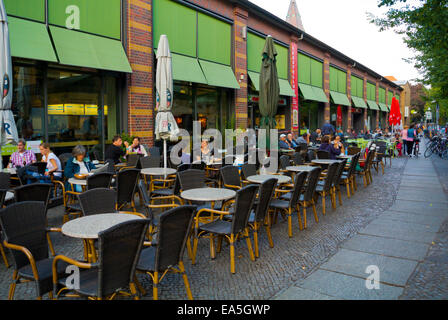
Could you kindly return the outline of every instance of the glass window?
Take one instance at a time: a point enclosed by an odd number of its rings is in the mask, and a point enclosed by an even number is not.
[[[93,146],[101,143],[100,138],[101,133],[99,117],[100,85],[100,78],[95,75],[78,73],[73,71],[65,71],[50,69],[48,71],[48,138],[53,148],[58,149],[59,152],[70,152],[74,145],[80,144],[87,146]]]
[[[30,140],[45,140],[44,124],[45,110],[43,102],[43,74],[40,69],[35,67],[14,65],[13,70],[13,81],[14,87],[12,109],[16,122],[19,137],[29,141]]]
[[[193,98],[193,87],[187,83],[175,81],[174,84],[174,97],[172,111],[179,128],[186,129],[191,135],[193,130],[193,121],[194,117],[193,112],[194,107]]]
[[[118,106],[117,85],[117,79],[113,77],[106,77],[105,80],[104,106],[105,140],[106,144],[112,143],[112,140],[114,136],[120,133],[119,130]]]
[[[319,103],[312,101],[305,101],[301,98],[299,110],[300,121],[300,130],[308,130],[311,132],[316,130],[319,126]]]

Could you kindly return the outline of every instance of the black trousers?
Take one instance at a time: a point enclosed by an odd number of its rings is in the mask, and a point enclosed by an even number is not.
[[[412,155],[413,151],[414,141],[406,141],[407,147],[407,151],[408,155]]]

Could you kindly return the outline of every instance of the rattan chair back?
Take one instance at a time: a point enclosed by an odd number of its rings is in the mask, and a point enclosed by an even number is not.
[[[333,182],[332,186],[337,187],[340,185],[341,181],[341,177],[345,168],[345,167],[347,163],[347,159],[345,159],[339,163],[338,166],[336,173],[334,176]]]
[[[244,165],[243,163],[241,170],[241,174],[243,179],[247,180],[248,177],[252,176],[257,174],[257,171],[256,164],[245,163]]]
[[[9,243],[25,247],[29,250],[36,262],[49,258],[49,249],[46,234],[47,221],[46,220],[46,208],[42,201],[26,201],[25,202],[15,203],[8,206],[0,211],[0,222],[3,232],[5,240]],[[23,267],[29,265],[29,260],[25,254],[20,251],[15,250],[11,250],[15,269],[18,270]]]
[[[139,177],[140,170],[136,169],[127,169],[120,171],[117,175],[117,203],[119,207],[127,203],[131,203],[135,194]]]
[[[127,161],[126,165],[129,167],[137,167],[139,160],[142,156],[141,154],[129,154],[127,157]]]
[[[300,152],[295,152],[293,155],[293,159],[294,165],[299,166],[299,165],[303,165],[304,162],[302,156]]]
[[[200,170],[193,169],[189,169],[181,172],[178,172],[177,174],[180,185],[181,190],[184,191],[197,188],[202,188],[206,187],[205,180],[205,172]]]
[[[192,163],[190,167],[191,169],[200,170],[205,170],[206,167],[206,163],[203,161],[198,161],[193,163]]]
[[[290,166],[290,159],[288,155],[281,155],[279,159],[279,168],[282,170],[286,170],[286,167]]]
[[[134,282],[135,272],[142,248],[147,228],[150,220],[144,219],[138,219],[127,221],[114,226],[98,234],[98,286],[97,297],[107,297],[114,293],[119,289],[128,287],[129,283]]]
[[[176,265],[183,260],[184,251],[187,239],[192,226],[196,206],[183,205],[166,211],[159,215],[158,236],[158,242],[155,260],[155,271],[163,271],[172,266]]]
[[[333,185],[334,178],[337,172],[339,167],[339,163],[337,162],[333,163],[332,163],[328,166],[328,170],[324,181],[323,192],[324,190],[327,194],[328,193]]]
[[[272,178],[265,181],[260,185],[258,195],[258,203],[256,207],[255,214],[255,222],[263,222],[268,212],[271,201],[274,195],[276,186],[279,180],[275,178]]]
[[[160,167],[160,156],[156,155],[150,155],[152,156],[140,157],[139,160],[139,168],[143,169],[150,168],[156,168]]]
[[[317,154],[317,158],[320,159],[330,159],[330,153],[327,151],[323,150],[319,150],[315,153]]]
[[[34,183],[18,187],[14,189],[16,202],[34,201],[38,201],[43,202],[46,209],[49,202],[52,185],[44,183]]]
[[[116,203],[117,193],[114,189],[100,188],[89,190],[78,195],[77,195],[83,216],[87,216],[97,214],[112,213],[116,212]]]
[[[220,172],[222,179],[224,185],[229,185],[241,187],[241,180],[239,170],[239,168],[235,166],[228,166],[220,168]]]
[[[235,203],[235,209],[232,220],[232,225],[231,232],[236,235],[244,230],[247,226],[250,214],[252,210],[256,195],[259,189],[259,185],[249,185],[237,191]]]
[[[291,208],[295,208],[298,202],[307,178],[308,174],[309,173],[304,171],[296,174],[294,178],[294,185],[289,203],[289,207]]]
[[[321,167],[316,167],[316,168],[310,171],[308,175],[308,181],[304,194],[303,200],[307,202],[312,200],[313,197],[318,183],[321,171]]]
[[[11,185],[10,180],[11,176],[10,173],[4,172],[0,172],[0,189],[6,189],[6,190],[10,189]]]
[[[112,173],[104,172],[100,173],[96,173],[88,177],[87,178],[87,190],[95,189],[96,188],[110,188],[113,175]]]
[[[307,157],[309,162],[311,162],[311,161],[316,159],[316,155],[314,150],[309,150],[307,153]]]

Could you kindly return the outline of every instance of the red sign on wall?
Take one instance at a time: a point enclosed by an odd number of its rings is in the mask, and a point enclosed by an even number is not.
[[[298,90],[298,70],[297,65],[298,61],[297,44],[292,42],[290,47],[291,75],[291,85],[295,95],[292,99],[292,130],[299,130],[299,103],[298,99],[299,95]]]

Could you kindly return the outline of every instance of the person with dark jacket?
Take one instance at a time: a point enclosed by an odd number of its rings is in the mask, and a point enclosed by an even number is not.
[[[336,132],[336,131],[333,125],[328,121],[326,121],[326,122],[322,127],[322,135],[325,136],[325,135],[334,136]]]
[[[64,175],[67,179],[66,186],[65,185],[66,190],[72,190],[68,182],[68,179],[73,178],[77,174],[89,174],[93,170],[97,168],[95,166],[86,155],[86,149],[82,146],[79,145],[73,148],[72,155],[74,156],[69,159],[66,164],[64,171]],[[81,192],[81,186],[77,185],[74,191]]]
[[[106,150],[105,154],[105,158],[106,162],[112,162],[113,164],[117,164],[120,162],[120,158],[126,155],[128,152],[124,151],[122,148],[123,141],[121,137],[117,135],[113,137],[112,144]],[[129,147],[129,143],[125,142],[126,149],[127,148]]]
[[[335,160],[336,160],[336,156],[340,155],[341,153],[341,149],[339,145],[337,144],[331,144],[330,141],[330,136],[327,135],[322,138],[322,142],[319,148],[319,150],[323,151],[327,151],[329,153],[330,159]]]

